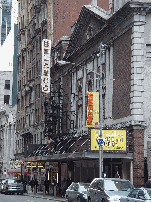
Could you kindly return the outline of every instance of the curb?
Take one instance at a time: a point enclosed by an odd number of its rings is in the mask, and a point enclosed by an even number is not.
[[[35,198],[40,198],[48,200],[52,200],[56,201],[65,202],[67,200],[64,200],[56,198],[51,198],[40,196],[27,194],[24,194],[24,196],[29,196]]]

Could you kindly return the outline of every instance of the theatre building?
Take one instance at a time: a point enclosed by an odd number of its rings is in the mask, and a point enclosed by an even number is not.
[[[52,181],[54,176],[59,184],[65,178],[70,178],[71,181],[80,181],[85,182],[89,176],[91,181],[95,177],[99,177],[99,153],[96,139],[99,135],[99,126],[102,120],[102,126],[104,143],[103,148],[103,171],[106,177],[116,177],[130,180],[137,187],[143,186],[148,176],[151,176],[150,169],[150,150],[149,143],[151,140],[151,118],[150,109],[151,101],[150,97],[151,87],[150,83],[151,77],[151,56],[150,25],[151,13],[150,2],[128,2],[121,4],[110,4],[109,11],[106,11],[98,6],[94,0],[93,3],[82,7],[78,20],[74,24],[71,28],[71,37],[65,36],[61,37],[57,44],[51,48],[50,81],[50,95],[47,99],[43,111],[47,112],[43,118],[45,126],[45,136],[47,140],[47,145],[42,145],[38,148],[26,158],[26,162],[37,162],[37,169],[33,169],[34,175],[38,176],[43,175],[43,168],[45,168],[45,175]],[[30,138],[32,132],[30,127],[22,136]],[[44,166],[42,169],[38,167],[38,162],[43,162]],[[37,136],[33,136],[33,143],[37,141]],[[102,100],[102,107],[98,105],[100,100]],[[39,129],[35,124],[35,132]],[[102,84],[102,95],[100,90]],[[102,116],[99,115],[102,109]],[[29,85],[28,91],[31,92]],[[100,71],[102,64],[102,73]],[[41,113],[37,111],[38,116]]]
[[[103,149],[103,173],[108,177],[118,177],[129,180],[137,187],[143,186],[147,176],[151,175],[146,162],[147,154],[147,142],[151,139],[150,128],[150,89],[150,49],[151,44],[150,39],[150,3],[129,2],[116,12],[112,14],[97,6],[93,5],[83,6],[78,19],[71,29],[72,33],[71,38],[63,37],[52,50],[51,84],[50,109],[50,127],[48,120],[49,153],[46,159],[50,162],[58,162],[58,181],[68,177],[73,181],[86,181],[88,176],[91,180],[99,175],[99,153],[97,144],[95,139],[98,135],[99,122],[94,120],[94,115],[90,118],[88,112],[92,107],[87,103],[92,99],[93,107],[93,114],[96,110],[96,115],[98,115],[100,110],[96,105],[99,100],[102,97],[102,124],[104,144]],[[100,94],[100,75],[102,74],[102,96]],[[104,51],[100,51],[101,42],[104,46]],[[102,73],[99,70],[102,62]],[[103,57],[101,61],[101,53]],[[64,49],[67,52],[63,53]],[[93,98],[88,98],[93,95]]]

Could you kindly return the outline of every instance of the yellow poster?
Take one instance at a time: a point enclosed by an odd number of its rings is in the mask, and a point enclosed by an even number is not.
[[[99,125],[99,92],[88,92],[88,99],[87,112],[87,116],[86,127],[98,127]]]
[[[104,142],[103,147],[102,145],[103,150],[117,150],[117,151],[121,150],[126,151],[126,130],[102,130],[102,137]],[[91,132],[91,150],[99,150],[99,145],[97,143],[97,138],[98,138],[100,134],[100,130],[98,129],[92,129]]]

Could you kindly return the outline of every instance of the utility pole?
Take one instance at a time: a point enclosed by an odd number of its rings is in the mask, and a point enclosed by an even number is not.
[[[101,43],[100,46],[100,138],[102,141],[102,66],[104,62],[104,57],[103,57],[105,54],[105,50],[104,47],[106,46]],[[103,176],[103,151],[102,144],[99,144],[99,177],[102,178]]]

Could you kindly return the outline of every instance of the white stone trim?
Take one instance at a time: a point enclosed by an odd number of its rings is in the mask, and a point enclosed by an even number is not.
[[[143,35],[145,23],[145,16],[141,14],[135,14],[134,17],[134,23],[132,29],[132,34],[131,36],[132,40],[132,44],[131,48],[132,52],[131,65],[131,91],[130,95],[131,99],[131,106],[130,104],[131,113],[133,120],[144,121],[143,110],[143,94],[144,90],[143,83],[144,78],[142,72],[143,74],[144,64],[143,58],[144,54],[144,38],[142,37]],[[139,107],[140,105],[140,109]]]

